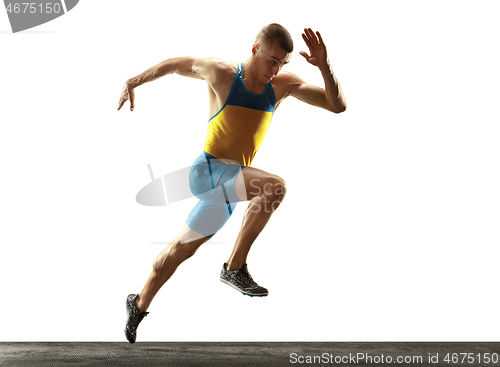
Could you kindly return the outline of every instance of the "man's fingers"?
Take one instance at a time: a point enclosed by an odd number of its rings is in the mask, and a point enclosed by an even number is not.
[[[323,45],[324,44],[321,36],[319,32],[315,32],[310,28],[305,28],[303,33],[302,36],[307,45],[311,50],[319,45]]]
[[[123,106],[127,99],[122,97],[121,97],[119,102],[118,109],[116,110],[120,110]]]
[[[318,37],[319,41],[320,44],[324,44],[323,40],[319,31],[316,32],[316,33]]]
[[[309,38],[311,43],[314,44],[312,43],[317,43],[317,39],[315,34],[314,33],[311,28],[308,28],[304,30],[307,32],[308,38]]]
[[[310,41],[307,36],[303,33],[302,35],[302,39],[303,38],[305,42],[308,47],[311,47],[311,45]],[[304,31],[306,31],[305,29]]]
[[[117,110],[120,110],[123,106],[128,99],[130,102],[130,109],[132,112],[135,108],[135,94],[133,89],[129,89],[125,84],[125,86],[122,92]]]
[[[129,90],[129,96],[131,108],[130,108],[132,112],[134,110],[135,106],[135,94],[133,89],[131,90]]]
[[[308,61],[310,57],[306,52],[302,51],[300,51],[299,54],[301,55]]]

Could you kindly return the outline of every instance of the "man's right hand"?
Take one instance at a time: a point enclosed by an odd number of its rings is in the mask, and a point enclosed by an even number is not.
[[[119,102],[118,109],[116,110],[120,110],[121,108],[127,100],[130,100],[130,110],[133,111],[135,107],[134,101],[135,99],[135,94],[134,89],[127,81],[123,87]]]

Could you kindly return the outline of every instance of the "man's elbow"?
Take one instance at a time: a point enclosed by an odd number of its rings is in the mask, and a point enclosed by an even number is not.
[[[329,110],[334,113],[337,114],[341,114],[339,113],[345,112],[347,107],[345,103],[342,104],[338,105],[336,105],[332,106]]]

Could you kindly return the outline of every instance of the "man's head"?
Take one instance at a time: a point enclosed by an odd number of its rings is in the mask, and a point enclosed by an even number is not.
[[[273,23],[265,26],[260,30],[256,38],[255,43],[260,45],[264,47],[270,47],[273,43],[277,43],[282,49],[288,53],[293,53],[293,41],[289,33],[286,28],[277,23]]]
[[[256,64],[258,73],[260,77],[261,82],[265,84],[274,78],[285,64],[289,62],[290,60],[293,49],[293,41],[287,29],[280,25],[275,23],[264,26],[258,33],[254,44],[252,48],[252,56]]]

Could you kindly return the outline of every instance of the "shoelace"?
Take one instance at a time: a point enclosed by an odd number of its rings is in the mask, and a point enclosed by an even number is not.
[[[238,281],[244,285],[245,287],[252,288],[258,287],[258,284],[254,281],[253,280],[251,276],[248,272],[240,271],[239,271],[235,274],[236,276]]]

